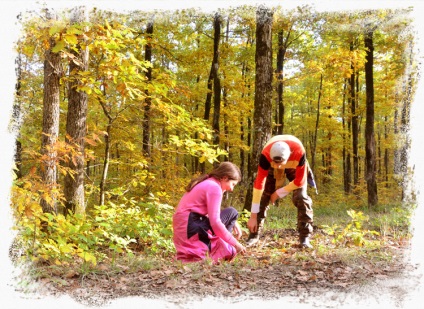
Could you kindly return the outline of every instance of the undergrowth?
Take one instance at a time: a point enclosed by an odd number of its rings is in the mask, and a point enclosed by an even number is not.
[[[20,216],[16,223],[18,234],[15,243],[20,249],[15,262],[25,264],[29,274],[35,278],[50,278],[57,277],[63,280],[74,276],[103,275],[113,276],[122,272],[127,273],[162,269],[168,265],[173,265],[182,269],[191,268],[194,272],[198,264],[186,265],[174,260],[174,249],[172,241],[172,216],[174,208],[157,200],[153,197],[147,202],[131,200],[95,207],[84,216],[76,214],[61,215],[45,214],[41,212],[32,212],[31,216]],[[289,260],[294,263],[306,262],[317,258],[338,260],[352,265],[364,258],[379,261],[391,261],[392,253],[384,248],[387,243],[398,244],[410,237],[410,223],[414,207],[397,204],[386,205],[371,209],[348,204],[330,205],[319,204],[314,208],[315,228],[311,241],[314,247],[312,251],[295,249],[296,238],[291,239],[281,231],[290,230],[295,233],[297,210],[288,199],[270,208],[265,224],[264,233],[268,233],[267,246],[249,250],[245,256],[239,256],[231,263],[222,263],[213,267],[220,269],[231,267],[235,269],[248,267],[259,268],[275,264],[285,263]],[[245,239],[248,232],[246,224],[250,214],[245,211],[240,213],[239,222],[243,229]],[[201,265],[212,267],[212,263],[205,262]]]

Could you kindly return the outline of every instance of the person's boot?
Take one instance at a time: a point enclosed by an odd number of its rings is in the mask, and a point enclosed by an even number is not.
[[[308,236],[301,236],[299,237],[300,247],[304,248],[308,248],[311,249],[314,247],[310,244],[310,240]]]
[[[264,219],[260,219],[259,221],[258,219],[258,228],[256,233],[254,233],[250,232],[249,236],[246,242],[246,247],[251,247],[257,244],[259,240],[261,231],[262,231],[264,222]]]
[[[246,247],[251,247],[255,245],[256,245],[259,240],[259,233],[250,233],[248,238],[246,242]]]

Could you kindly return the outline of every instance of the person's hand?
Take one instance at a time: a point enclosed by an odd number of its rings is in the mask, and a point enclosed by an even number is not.
[[[240,239],[242,235],[242,231],[241,228],[237,222],[236,222],[233,228],[233,234],[234,234],[236,239]]]
[[[254,214],[252,213],[250,218],[249,219],[247,223],[247,225],[251,233],[256,233],[257,231],[258,226],[257,221],[257,214]]]
[[[246,248],[241,244],[238,241],[235,246],[235,247],[237,251],[237,253],[244,254],[246,252]]]
[[[270,200],[270,201],[272,204],[276,204],[275,203],[279,198],[278,194],[275,192],[271,195]]]
[[[283,188],[279,188],[271,195],[270,200],[270,201],[273,205],[277,199],[282,198],[289,194],[289,193],[290,192]]]

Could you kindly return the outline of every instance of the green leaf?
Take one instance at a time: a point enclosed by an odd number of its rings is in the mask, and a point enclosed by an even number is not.
[[[59,40],[53,48],[52,47],[52,52],[57,53],[65,49],[66,45],[66,42],[62,40],[60,40],[60,42]]]

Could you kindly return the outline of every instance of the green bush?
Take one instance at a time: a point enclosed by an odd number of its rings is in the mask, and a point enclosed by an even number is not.
[[[129,201],[125,204],[108,203],[107,205],[97,206],[87,215],[75,214],[71,213],[65,216],[61,214],[39,213],[30,219],[19,221],[18,229],[25,251],[32,261],[38,261],[59,264],[66,264],[75,262],[96,264],[106,258],[113,258],[118,254],[127,254],[132,255],[136,249],[149,253],[161,253],[168,254],[173,251],[172,236],[172,219],[173,207],[153,201],[147,202],[139,202]]]

